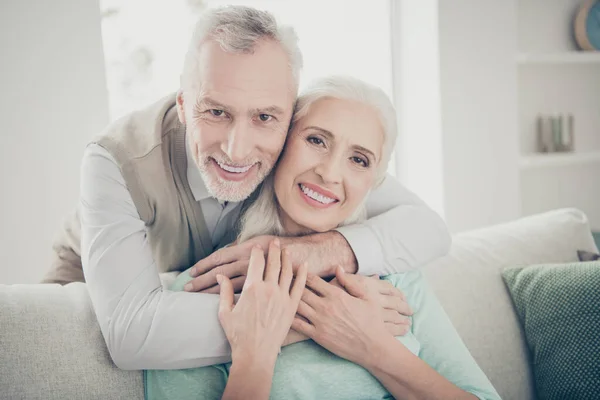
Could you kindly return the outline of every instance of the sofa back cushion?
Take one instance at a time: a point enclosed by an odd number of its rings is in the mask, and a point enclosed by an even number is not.
[[[451,251],[449,255],[425,267],[425,275],[460,335],[474,357],[503,399],[535,399],[532,371],[529,366],[529,356],[523,333],[506,287],[501,277],[501,272],[505,267],[530,264],[577,261],[577,250],[597,251],[586,216],[581,211],[574,209],[561,209],[486,228],[455,235]]]
[[[65,286],[54,284],[22,285],[0,285],[0,399],[143,399],[142,373],[138,371],[126,371],[118,369],[111,360],[94,313],[85,284],[81,283],[72,283]]]

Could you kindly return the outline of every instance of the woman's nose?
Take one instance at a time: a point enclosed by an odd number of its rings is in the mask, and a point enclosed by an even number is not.
[[[325,183],[340,183],[342,179],[341,166],[341,160],[338,160],[338,157],[329,157],[320,163],[319,163],[315,169],[315,173],[319,175]]]
[[[249,128],[245,123],[241,122],[234,125],[228,133],[227,140],[223,145],[222,149],[232,162],[238,162],[240,163],[246,161],[254,149],[255,144],[252,139],[252,135]]]

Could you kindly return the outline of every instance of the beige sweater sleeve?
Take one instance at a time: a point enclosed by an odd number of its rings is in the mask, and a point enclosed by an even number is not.
[[[63,285],[72,282],[85,282],[82,268],[80,244],[81,242],[81,225],[79,217],[79,211],[77,208],[76,211],[69,215],[66,219],[61,229],[55,239],[52,247],[53,251],[51,266],[41,283],[57,283]]]

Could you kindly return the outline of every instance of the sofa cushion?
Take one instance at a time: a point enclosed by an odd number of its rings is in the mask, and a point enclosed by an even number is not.
[[[72,283],[65,286],[54,284],[22,285],[0,285],[0,399],[143,399],[142,373],[138,371],[126,371],[118,369],[111,360],[94,313],[85,284],[81,283]]]
[[[455,235],[449,255],[425,267],[426,277],[465,343],[502,398],[509,399],[535,399],[532,374],[528,362],[528,351],[523,332],[500,273],[505,267],[541,263],[559,263],[577,261],[577,249],[597,252],[586,217],[581,211],[574,209],[561,209],[524,218],[508,223]]]
[[[592,252],[580,250],[577,251],[579,261],[595,261],[600,259],[600,254],[599,254]]]
[[[537,394],[541,398],[550,400],[575,399],[597,399],[600,389],[600,262],[587,262],[507,268],[503,273],[503,277],[509,290],[524,330],[531,356]]]

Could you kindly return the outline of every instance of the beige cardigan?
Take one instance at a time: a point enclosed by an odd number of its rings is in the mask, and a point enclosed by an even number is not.
[[[93,142],[101,146],[111,154],[119,167],[140,217],[146,224],[148,238],[154,259],[160,272],[166,272],[185,269],[212,252],[212,244],[200,204],[195,200],[187,180],[187,166],[185,128],[178,120],[173,94],[144,109],[130,114],[113,123]],[[76,211],[68,217],[53,246],[54,254],[51,269],[41,282],[64,284],[77,281],[85,282],[81,261],[81,220]]]

